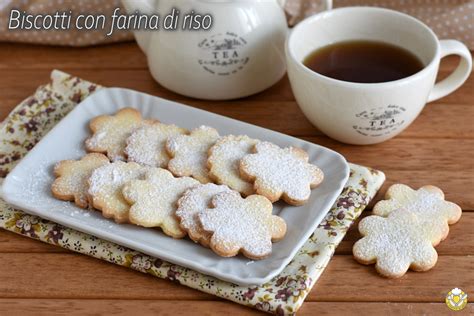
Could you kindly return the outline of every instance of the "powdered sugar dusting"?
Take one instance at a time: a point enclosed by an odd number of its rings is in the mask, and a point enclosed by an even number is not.
[[[105,138],[107,134],[105,131],[103,131],[101,132],[96,134],[95,137],[92,138],[91,142],[96,145],[97,145],[102,142]]]
[[[126,145],[126,140],[135,129],[148,122],[142,120],[139,112],[133,109],[126,108],[119,111],[114,116],[100,116],[92,120],[91,125],[95,128],[95,132],[90,138],[86,140],[86,148],[90,151],[95,152],[106,153],[109,158],[113,161],[121,160],[125,160],[124,150]]]
[[[255,179],[255,187],[258,193],[267,197],[272,201],[278,200],[283,194],[289,198],[287,202],[292,203],[305,202],[309,197],[311,193],[311,188],[317,186],[323,179],[323,173],[319,168],[307,162],[307,156],[301,150],[291,147],[283,149],[269,142],[261,142],[255,146],[256,153],[245,156],[241,162],[241,171],[250,177]]]
[[[219,255],[231,256],[236,255],[241,249],[244,255],[252,259],[261,259],[271,254],[272,246],[272,239],[278,239],[282,238],[286,231],[286,225],[284,221],[277,216],[272,215],[272,204],[265,197],[255,195],[244,199],[236,192],[221,193],[215,196],[212,201],[214,208],[199,212],[198,217],[204,230],[212,233],[211,246]],[[274,228],[278,225],[278,229]]]
[[[210,174],[218,183],[227,185],[231,188],[245,195],[251,195],[254,191],[252,184],[241,178],[239,168],[239,162],[244,156],[252,152],[253,147],[258,143],[258,140],[250,138],[246,136],[238,136],[230,135],[221,138],[210,150],[210,153],[208,163],[210,167]]]
[[[457,221],[459,216],[454,203],[448,202],[441,198],[436,194],[424,189],[425,188],[420,188],[416,193],[414,198],[411,202],[403,206],[409,210],[420,215],[424,218],[441,218],[446,221],[453,223]]]
[[[399,184],[395,184],[387,191],[391,193],[390,199],[381,201],[376,204],[373,211],[377,215],[386,216],[397,209],[403,208],[417,216],[422,224],[422,228],[432,241],[433,245],[437,244],[446,237],[449,231],[449,224],[453,224],[457,222],[461,216],[462,212],[459,206],[451,202],[444,200],[444,196],[439,189],[431,186],[425,186],[416,191],[405,185]]]
[[[175,176],[189,176],[194,178],[203,183],[211,182],[208,172],[207,163],[209,149],[218,140],[219,136],[218,132],[213,128],[205,126],[202,126],[193,130],[190,135],[182,135],[169,138],[167,142],[167,150],[173,158],[169,161],[168,168]]]
[[[168,125],[160,123],[155,123],[139,128],[133,132],[127,140],[127,144],[125,151],[129,161],[133,161],[146,166],[166,168],[170,158],[166,150],[165,145],[168,138],[179,135],[186,134],[187,130],[181,128],[175,125]]]
[[[22,181],[20,185],[21,189],[18,193],[18,198],[23,200],[34,201],[35,204],[47,206],[48,212],[59,212],[72,217],[77,216],[90,216],[90,211],[86,210],[78,209],[74,204],[65,202],[60,204],[60,206],[56,205],[57,200],[52,197],[50,192],[51,184],[54,180],[50,171],[51,169],[51,165],[48,161],[43,163],[36,164],[27,171],[28,177]]]
[[[126,163],[121,161],[117,161],[94,170],[89,180],[89,188],[88,193],[92,198],[94,207],[101,210],[105,217],[113,217],[116,221],[121,222],[128,220],[128,213],[129,207],[128,203],[124,200],[121,192],[123,185],[132,180],[142,178],[148,169],[135,163]]]
[[[377,262],[377,269],[384,275],[391,277],[399,277],[403,275],[411,265],[415,266],[418,270],[427,270],[434,266],[437,259],[437,255],[428,236],[424,233],[422,228],[423,224],[416,215],[405,209],[398,209],[390,214],[387,218],[376,216],[370,216],[362,220],[359,225],[359,230],[365,237],[355,243],[353,251],[356,258],[364,263]]]
[[[220,193],[227,192],[232,192],[227,186],[208,183],[210,184],[201,184],[185,192],[178,202],[178,207],[176,214],[180,220],[181,227],[188,232],[189,237],[196,242],[200,242],[205,246],[209,245],[210,235],[206,232],[202,230],[198,217],[198,213],[205,210],[211,206],[211,201],[214,196]]]
[[[185,233],[180,228],[175,213],[178,200],[185,191],[199,184],[199,182],[189,177],[176,178],[167,170],[159,168],[153,168],[148,171],[145,180],[136,181],[132,181],[123,188],[123,193],[126,199],[132,204],[129,215],[131,223],[146,227],[161,227],[166,234],[176,238],[184,237]]]
[[[104,155],[92,153],[85,156],[81,159],[77,161],[70,160],[62,161],[56,164],[55,168],[55,172],[59,177],[52,183],[52,191],[56,198],[67,200],[74,199],[77,205],[83,208],[88,207],[88,196],[87,192],[88,188],[88,181],[92,173],[97,168],[110,162]]]

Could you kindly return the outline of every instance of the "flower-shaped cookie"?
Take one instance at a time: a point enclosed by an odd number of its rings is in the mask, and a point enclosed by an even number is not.
[[[54,169],[54,173],[57,178],[52,185],[52,193],[56,198],[67,201],[74,201],[76,205],[82,208],[87,208],[89,204],[87,190],[88,192],[88,181],[93,171],[99,167],[110,163],[108,158],[101,154],[95,153],[91,153],[76,161],[72,160],[67,160],[59,162]]]
[[[181,135],[169,138],[166,144],[167,151],[171,155],[172,159],[169,161],[168,168],[175,176],[189,176],[194,178],[203,183],[211,182],[208,172],[207,164],[208,152],[211,146],[215,144],[219,137],[218,131],[213,128],[205,126],[202,126],[191,131],[190,135]]]
[[[91,176],[88,181],[89,186],[88,193],[91,200],[91,204],[97,209],[102,211],[103,216],[107,218],[112,218],[118,223],[124,223],[128,222],[129,205],[124,199],[122,195],[122,187],[129,181],[143,178],[148,168],[144,167],[132,162],[127,163],[120,161],[105,165],[98,168],[93,171]]]
[[[444,200],[444,194],[439,188],[430,185],[424,186],[417,190],[413,190],[409,186],[401,184],[393,184],[387,191],[385,196],[386,200],[379,201],[373,208],[373,214],[381,216],[386,216],[396,209],[403,208],[417,215],[423,224],[422,227],[430,237],[431,242],[435,246],[440,242],[446,238],[449,232],[449,224],[454,224],[459,220],[462,214],[461,208],[457,205],[451,202]]]
[[[221,256],[228,257],[237,255],[240,251],[247,257],[253,259],[262,259],[271,254],[272,248],[272,241],[277,241],[282,239],[286,233],[286,222],[280,217],[272,214],[272,203],[263,196],[253,195],[243,199],[237,191],[231,191],[233,192],[221,193],[215,196],[212,201],[213,208],[200,212],[198,216],[203,229],[208,232],[212,233],[210,244],[211,249]]]
[[[130,182],[124,186],[122,192],[124,197],[131,205],[129,213],[129,219],[131,223],[145,227],[161,227],[164,233],[174,238],[182,238],[187,234],[180,228],[178,220],[175,214],[178,199],[189,189],[199,184],[199,182],[189,177],[176,178],[167,170],[159,168],[155,168],[148,171],[145,180],[135,180]]]
[[[364,237],[355,243],[353,249],[354,256],[357,261],[364,264],[371,264],[376,263],[376,270],[385,277],[396,278],[403,276],[409,268],[416,271],[426,271],[432,268],[437,262],[437,253],[431,243],[429,236],[427,236],[422,228],[423,223],[415,214],[405,209],[399,209],[390,213],[387,218],[376,216],[370,216],[363,219],[359,225],[359,231]]]
[[[181,228],[185,230],[194,242],[198,242],[205,247],[209,247],[210,239],[210,234],[202,229],[201,225],[198,218],[198,213],[207,209],[211,206],[212,197],[220,193],[232,191],[225,185],[218,185],[211,183],[207,184],[201,184],[188,190],[178,201],[178,207],[176,214],[180,221]]]
[[[166,150],[165,145],[169,137],[186,134],[187,130],[174,125],[168,125],[157,122],[156,123],[145,125],[133,131],[126,141],[127,145],[125,149],[125,153],[129,161],[133,161],[145,166],[166,168],[170,158]]]
[[[281,148],[269,142],[260,142],[255,147],[255,153],[247,155],[240,161],[240,170],[243,177],[250,181],[254,181],[254,187],[257,193],[266,197],[271,201],[275,202],[281,198],[291,205],[303,205],[309,198],[311,193],[311,189],[319,185],[323,180],[323,172],[315,165],[308,163],[308,155],[304,150],[292,147],[286,148]]]
[[[90,124],[90,128],[93,133],[92,137],[86,140],[85,146],[88,151],[102,153],[106,154],[111,161],[121,160],[125,160],[124,150],[126,146],[126,139],[130,136],[131,132],[145,123],[150,123],[150,121],[143,121],[141,115],[138,110],[131,108],[125,108],[120,110],[114,115],[110,116],[106,115],[99,116],[91,120]]]
[[[246,155],[251,153],[253,148],[259,141],[244,135],[239,136],[231,135],[221,137],[209,151],[208,165],[209,167],[209,174],[217,183],[226,185],[242,194],[242,195],[247,196],[255,193],[252,183],[251,183],[241,178],[239,167],[240,160]]]

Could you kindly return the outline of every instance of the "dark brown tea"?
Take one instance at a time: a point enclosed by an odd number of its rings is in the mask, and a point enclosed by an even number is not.
[[[411,52],[403,48],[390,44],[374,41],[358,40],[352,41],[340,42],[318,49],[309,55],[303,62],[305,66],[318,73],[331,78],[346,81],[358,83],[378,83],[392,81],[404,78],[412,75],[418,72],[424,68],[423,63]]]

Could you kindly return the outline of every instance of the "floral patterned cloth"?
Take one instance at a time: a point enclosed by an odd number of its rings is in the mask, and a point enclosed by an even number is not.
[[[323,221],[283,272],[268,283],[252,287],[238,286],[138,252],[35,216],[29,215],[8,205],[0,198],[0,227],[19,234],[129,268],[161,278],[167,279],[207,293],[268,312],[279,314],[295,314],[327,265],[351,224],[357,219],[383,183],[385,178],[383,172],[352,164],[350,177],[343,191]],[[21,103],[0,126],[0,175],[4,178],[16,164],[53,126],[79,102],[100,87],[91,83],[55,70],[52,74],[52,82],[39,88],[34,95]]]
[[[115,8],[120,7],[124,13],[120,0],[21,0],[0,0],[0,41],[72,46],[86,46],[121,41],[128,41],[133,39],[131,32],[124,30],[117,30],[110,36],[105,36],[110,28],[111,19],[107,17],[105,29],[91,30],[78,30],[73,26],[68,31],[61,30],[8,30],[10,11],[14,8],[34,15],[55,12],[72,11],[72,22],[76,19],[77,15],[83,13],[97,15],[102,14],[110,18]],[[457,39],[465,43],[470,49],[474,49],[474,36],[473,32],[474,24],[474,0],[337,0],[333,0],[334,7],[361,6],[376,6],[400,11],[418,18],[429,26],[441,38],[450,38]],[[324,10],[323,0],[287,0],[285,8],[288,19],[288,23],[292,26],[306,17]]]

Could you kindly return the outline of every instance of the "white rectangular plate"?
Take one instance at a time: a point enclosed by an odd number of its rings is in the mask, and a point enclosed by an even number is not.
[[[349,168],[343,156],[327,148],[279,133],[187,106],[135,91],[117,88],[111,88],[98,91],[81,103],[56,126],[51,132],[47,134],[7,177],[0,192],[8,203],[27,212],[162,259],[240,285],[252,285],[265,283],[280,273],[310,236],[337,198],[348,178]],[[217,128],[222,135],[233,134],[238,135],[245,134],[251,137],[272,142],[282,147],[291,146],[301,147],[309,153],[310,161],[320,167],[324,171],[325,178],[322,184],[314,190],[308,203],[300,207],[292,207],[280,202],[274,205],[274,213],[284,218],[287,223],[287,236],[281,241],[274,244],[272,255],[267,259],[253,262],[241,256],[230,258],[219,257],[210,250],[200,246],[187,239],[177,240],[167,237],[157,229],[147,229],[131,225],[119,225],[110,220],[103,218],[99,212],[83,210],[70,203],[57,200],[50,194],[50,186],[54,179],[52,171],[54,164],[61,160],[79,158],[85,154],[83,143],[89,135],[88,123],[94,117],[104,114],[112,114],[124,107],[136,107],[146,118],[155,118],[165,123],[171,123],[190,129],[203,125],[207,125]]]

